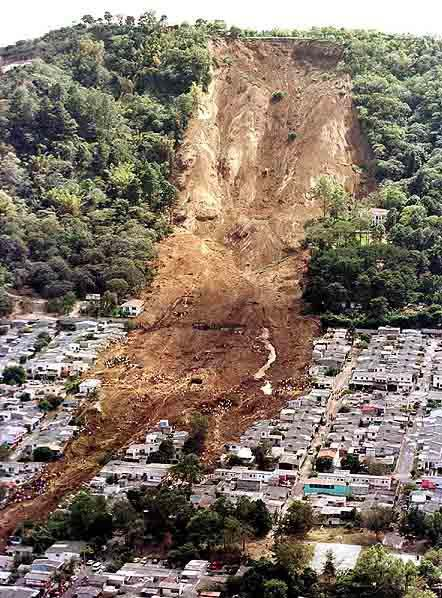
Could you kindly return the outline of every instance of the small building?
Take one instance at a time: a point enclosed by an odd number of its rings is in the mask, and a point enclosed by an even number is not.
[[[374,226],[383,225],[385,222],[389,212],[389,210],[380,208],[372,208],[370,211],[372,223]]]
[[[144,301],[140,300],[132,299],[127,301],[120,306],[120,312],[122,316],[127,317],[137,317],[143,312],[144,308]]]
[[[98,390],[101,386],[101,381],[98,379],[88,379],[86,380],[85,380],[79,384],[79,393],[86,396],[94,392],[98,391]]]
[[[304,482],[303,491],[305,496],[316,494],[323,494],[335,496],[344,496],[348,497],[351,496],[351,486],[347,483],[331,479],[312,478],[307,480]]]
[[[331,460],[334,468],[339,467],[340,463],[340,457],[339,448],[322,448],[319,452],[317,457],[318,459],[322,458]]]
[[[87,546],[86,542],[74,541],[60,541],[55,543],[46,550],[45,555],[46,558],[56,561],[65,562],[72,560],[80,560]]]
[[[432,374],[432,383],[433,387],[438,389],[442,389],[442,371],[438,370],[438,371]]]

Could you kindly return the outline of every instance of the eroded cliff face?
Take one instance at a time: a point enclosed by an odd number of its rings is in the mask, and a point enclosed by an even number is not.
[[[361,186],[354,166],[365,162],[364,146],[352,106],[349,78],[334,74],[335,61],[325,53],[323,57],[316,51],[309,61],[307,49],[303,47],[302,60],[298,59],[300,43],[254,42],[214,43],[213,52],[218,67],[208,94],[203,98],[199,116],[192,121],[181,154],[182,163],[185,167],[178,181],[181,188],[179,217],[186,229],[200,236],[207,236],[233,249],[240,255],[242,266],[259,267],[281,258],[287,253],[299,247],[305,221],[317,215],[319,209],[309,199],[309,192],[316,179],[323,174],[333,175],[353,193]],[[282,92],[282,100],[272,99],[274,92]]]
[[[181,191],[174,215],[176,232],[159,245],[158,272],[151,290],[146,291],[146,309],[141,319],[141,329],[131,334],[127,345],[113,350],[113,354],[126,355],[133,368],[121,365],[106,369],[104,355],[94,374],[104,381],[100,410],[87,410],[84,430],[68,449],[63,461],[52,466],[43,474],[44,492],[28,490],[33,499],[11,507],[0,514],[0,532],[5,536],[20,520],[41,516],[54,507],[63,495],[71,491],[94,474],[103,458],[145,434],[146,429],[163,417],[184,426],[189,415],[197,409],[210,416],[210,428],[206,458],[213,461],[226,441],[234,440],[252,421],[272,417],[292,394],[303,387],[313,339],[318,330],[317,320],[303,315],[300,286],[308,257],[300,247],[304,223],[320,211],[308,195],[318,176],[332,174],[351,191],[358,192],[362,184],[358,172],[365,159],[365,148],[352,106],[349,79],[335,72],[337,53],[325,45],[310,45],[296,42],[276,43],[269,41],[214,42],[214,77],[208,93],[201,100],[201,109],[191,123],[179,156],[176,179]],[[279,102],[273,95],[282,92]]]

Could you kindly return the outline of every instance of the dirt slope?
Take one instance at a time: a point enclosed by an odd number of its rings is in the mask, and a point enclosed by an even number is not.
[[[165,417],[182,424],[196,408],[212,416],[207,457],[208,461],[218,454],[224,442],[236,438],[243,429],[257,419],[274,415],[292,391],[303,387],[312,339],[318,330],[317,320],[301,316],[300,286],[308,257],[299,248],[304,222],[319,212],[307,195],[316,178],[325,173],[335,175],[349,190],[357,191],[361,184],[354,165],[364,163],[364,147],[349,95],[349,80],[334,74],[336,53],[295,43],[239,42],[220,42],[212,46],[216,67],[209,93],[203,97],[200,114],[192,121],[178,159],[176,180],[181,192],[175,215],[176,232],[160,245],[157,276],[148,296],[142,329],[130,335],[129,344],[119,350],[137,367],[104,367],[105,356],[96,369],[103,380],[102,413],[90,410],[85,415],[85,430],[67,451],[65,459],[48,469],[38,490],[30,489],[28,495],[36,498],[10,507],[0,514],[0,535],[6,535],[18,521],[42,516],[55,506],[61,497],[90,477],[107,455],[145,433],[146,427]],[[285,92],[280,102],[272,102],[273,91]],[[289,131],[296,132],[296,139],[289,142]]]

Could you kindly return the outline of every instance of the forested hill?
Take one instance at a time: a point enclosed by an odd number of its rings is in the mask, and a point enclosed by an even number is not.
[[[24,286],[51,300],[53,309],[69,309],[75,298],[91,291],[104,294],[105,309],[143,286],[152,277],[151,264],[155,242],[168,233],[169,209],[175,198],[175,189],[168,179],[174,152],[198,99],[199,89],[206,90],[210,76],[209,37],[214,36],[288,36],[330,40],[343,45],[344,58],[338,67],[352,76],[354,102],[374,159],[367,166],[377,186],[362,204],[390,210],[386,222],[361,240],[360,227],[370,228],[354,198],[349,197],[331,180],[316,191],[323,204],[340,203],[341,208],[325,211],[322,219],[306,231],[312,255],[304,297],[314,310],[347,324],[369,325],[385,322],[407,325],[442,325],[442,40],[365,31],[325,29],[255,32],[224,28],[222,22],[174,26],[148,12],[139,19],[111,17],[107,12],[103,20],[85,16],[78,25],[56,31],[31,42],[22,42],[0,51],[4,63],[32,59],[32,63],[0,76],[0,285],[10,284],[20,291]],[[0,316],[8,312],[11,303],[0,288]]]
[[[328,200],[348,205],[346,209],[330,210],[320,222],[308,232],[312,253],[305,297],[317,312],[338,317],[325,318],[328,322],[372,326],[383,323],[405,326],[442,326],[442,40],[426,37],[397,36],[365,31],[350,32],[325,29],[314,31],[315,36],[341,41],[345,46],[345,60],[341,66],[352,75],[354,102],[373,155],[372,170],[378,185],[377,190],[363,199],[363,205],[389,209],[387,219],[381,227],[371,227],[368,244],[357,233],[361,228],[360,210],[355,209],[355,199],[347,197],[329,181]]]
[[[129,293],[140,289],[151,276],[150,260],[155,242],[168,232],[168,211],[175,197],[175,189],[168,179],[174,151],[198,98],[199,88],[205,89],[209,82],[208,29],[206,25],[169,27],[165,19],[148,13],[136,20],[131,17],[117,19],[108,14],[98,21],[86,15],[78,25],[49,33],[40,39],[1,49],[4,65],[19,60],[33,59],[31,64],[8,70],[0,79],[0,287],[9,284],[20,290],[26,287],[51,300],[52,309],[68,310],[76,297],[89,292],[104,293],[107,308]],[[0,315],[5,315],[12,308],[5,292],[0,289]]]

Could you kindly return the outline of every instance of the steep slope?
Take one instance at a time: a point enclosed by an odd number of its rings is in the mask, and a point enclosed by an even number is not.
[[[301,42],[237,41],[229,43],[217,42],[212,49],[216,67],[214,79],[197,116],[190,125],[176,168],[180,195],[175,214],[176,232],[160,245],[157,278],[146,298],[146,311],[141,320],[142,328],[131,334],[128,345],[120,349],[136,367],[118,366],[105,368],[105,355],[96,372],[103,380],[102,412],[86,411],[84,432],[68,448],[65,459],[48,469],[44,477],[44,491],[28,489],[34,499],[11,507],[0,515],[0,532],[5,536],[19,519],[40,517],[54,507],[62,496],[90,477],[108,455],[144,433],[147,427],[162,417],[184,424],[188,415],[197,408],[211,416],[207,460],[214,458],[226,441],[236,438],[253,420],[274,415],[292,391],[303,387],[313,337],[319,328],[316,320],[301,314],[300,287],[308,256],[300,248],[304,222],[319,211],[307,195],[317,176],[331,174],[356,193],[362,184],[355,166],[363,164],[366,155],[351,100],[349,79],[334,72],[340,49]],[[279,101],[271,95],[278,90],[284,93]],[[296,132],[296,139],[289,140],[289,132]]]

